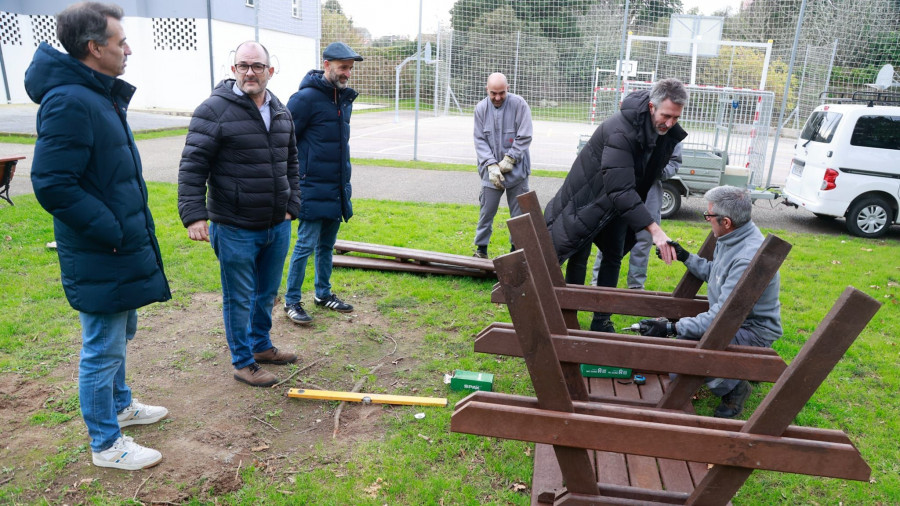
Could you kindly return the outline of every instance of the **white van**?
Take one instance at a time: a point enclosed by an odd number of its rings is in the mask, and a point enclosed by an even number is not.
[[[900,206],[900,106],[873,105],[862,103],[843,103],[818,106],[807,121],[795,147],[791,170],[784,189],[785,198],[789,203],[806,209],[823,219],[845,217],[848,232],[861,237],[878,237],[886,233],[893,223],[897,223]],[[894,94],[897,98],[895,103],[900,104],[900,95]]]

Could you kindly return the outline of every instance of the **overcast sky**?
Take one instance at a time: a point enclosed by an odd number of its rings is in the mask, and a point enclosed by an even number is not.
[[[374,38],[388,35],[402,35],[412,39],[418,34],[420,0],[339,0],[345,14],[353,19],[354,26],[367,28]],[[450,16],[449,12],[456,0],[421,0],[423,12],[422,19],[422,33],[436,33],[439,22],[449,27]],[[709,14],[730,5],[735,11],[742,0],[681,0],[687,11],[695,6],[700,7],[701,14]]]

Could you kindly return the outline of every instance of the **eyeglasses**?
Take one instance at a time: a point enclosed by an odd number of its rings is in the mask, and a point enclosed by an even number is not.
[[[251,68],[254,74],[260,74],[267,69],[269,65],[258,63],[249,64],[243,63],[237,63],[233,65],[237,72],[241,74],[246,74]]]
[[[715,217],[719,217],[720,215],[708,212],[709,211],[704,211],[703,214],[703,216],[706,221],[710,221],[710,219]]]

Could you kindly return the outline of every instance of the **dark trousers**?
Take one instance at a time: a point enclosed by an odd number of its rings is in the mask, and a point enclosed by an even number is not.
[[[587,262],[590,257],[592,244],[596,244],[602,254],[602,259],[596,285],[606,287],[616,287],[618,281],[622,259],[624,255],[624,243],[627,230],[625,222],[619,218],[615,218],[596,234],[593,239],[569,258],[566,269],[565,280],[567,284],[585,284],[587,269]],[[612,316],[607,313],[594,313],[594,321],[607,320]]]

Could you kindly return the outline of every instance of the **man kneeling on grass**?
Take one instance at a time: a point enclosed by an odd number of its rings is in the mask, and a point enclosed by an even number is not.
[[[763,243],[764,236],[750,218],[752,205],[749,192],[745,189],[723,185],[707,192],[708,209],[704,216],[717,240],[712,261],[688,252],[676,242],[670,241],[676,252],[677,259],[682,262],[693,275],[707,282],[709,310],[694,317],[682,318],[675,323],[662,318],[641,320],[640,333],[647,336],[665,337],[671,335],[679,339],[699,340],[706,331]],[[779,295],[780,289],[780,274],[776,273],[733,338],[730,344],[764,347],[771,347],[772,343],[782,336]],[[750,385],[746,380],[715,378],[708,378],[706,384],[713,394],[721,398],[721,402],[715,410],[714,417],[733,418],[741,413],[751,390]]]

